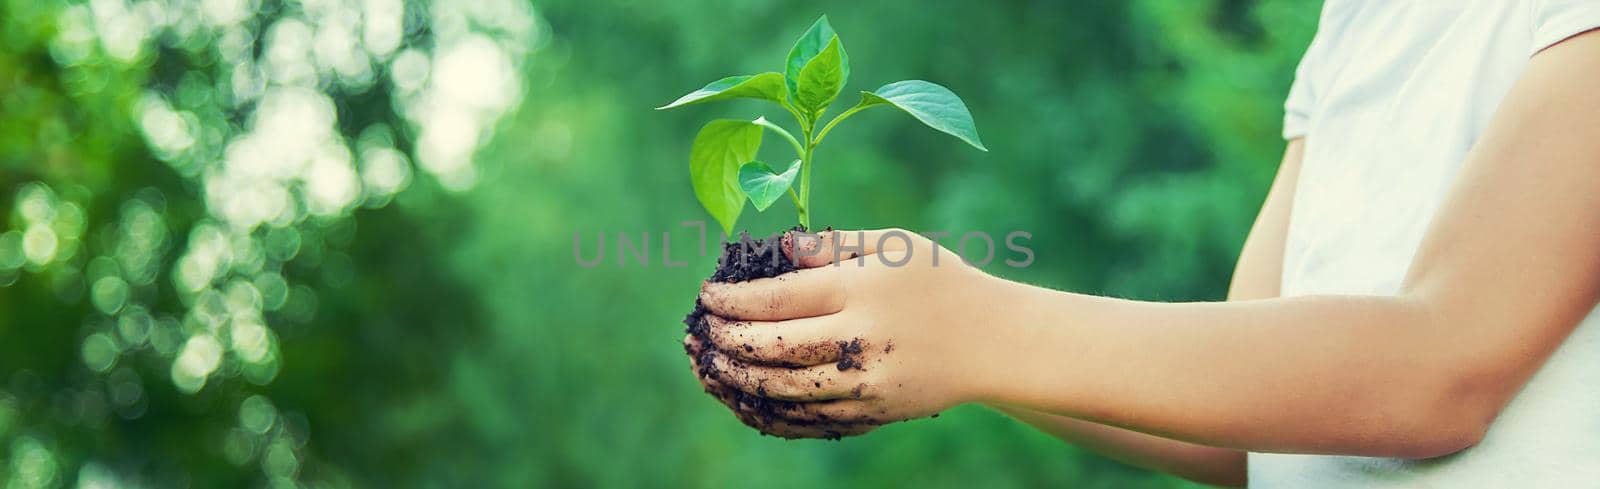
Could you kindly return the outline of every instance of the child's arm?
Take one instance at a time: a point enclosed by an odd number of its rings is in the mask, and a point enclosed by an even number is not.
[[[1245,487],[1247,478],[1245,452],[1190,443],[1060,415],[1045,413],[1033,410],[1003,406],[991,406],[1016,419],[1079,447],[1127,464],[1184,478],[1195,482],[1224,487]]]
[[[1600,33],[1576,37],[1536,55],[1479,140],[1427,232],[1401,289],[1396,296],[1312,296],[1223,303],[1159,304],[1069,294],[1000,281],[946,258],[934,267],[925,259],[938,248],[925,241],[865,240],[863,244],[888,243],[879,256],[742,284],[709,284],[701,298],[717,314],[746,321],[717,324],[711,338],[730,353],[713,359],[725,383],[770,397],[807,401],[784,414],[794,419],[875,422],[928,415],[962,402],[987,401],[1056,413],[1205,445],[1247,450],[1420,458],[1448,454],[1476,443],[1496,415],[1600,298],[1600,122],[1600,91]],[[830,345],[856,338],[866,348],[833,348],[832,355],[852,361],[789,369],[744,364],[738,358],[778,359],[795,350],[826,361]]]
[[[1246,482],[1246,454],[1238,450],[1212,447],[1173,440],[1069,417],[996,404],[994,408],[1052,435],[1118,461],[1208,484],[1242,488]],[[1273,298],[1279,295],[1283,253],[1293,196],[1303,151],[1303,141],[1296,139],[1288,145],[1269,193],[1251,230],[1235,269],[1228,297],[1229,301]]]

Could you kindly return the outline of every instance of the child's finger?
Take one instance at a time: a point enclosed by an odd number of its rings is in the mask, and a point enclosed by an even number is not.
[[[823,268],[811,270],[801,270],[774,277],[735,283],[708,282],[703,285],[700,297],[701,303],[715,315],[731,319],[773,321],[825,315],[840,311],[844,306],[844,292],[838,269]]]
[[[753,426],[767,434],[788,439],[838,439],[843,437],[861,435],[876,429],[879,425],[869,424],[808,423],[791,422],[778,419],[762,421],[758,418],[753,418],[760,426]],[[746,415],[740,415],[742,421]]]
[[[878,409],[873,408],[869,401],[856,399],[840,399],[836,400],[815,402],[792,402],[782,403],[767,414],[791,423],[871,424],[879,425],[899,420],[888,418]],[[743,405],[739,405],[741,412],[753,412]]]
[[[903,250],[913,246],[921,237],[911,232],[901,229],[879,229],[881,230],[827,231],[819,233],[806,233],[791,231],[785,234],[782,241],[785,253],[802,268],[814,268],[855,259],[889,250]]]
[[[860,370],[848,370],[842,371],[831,365],[800,368],[770,367],[749,364],[733,359],[718,351],[710,351],[705,356],[711,363],[711,372],[718,382],[743,392],[769,399],[806,402],[842,399],[858,399],[872,394],[872,387],[866,382],[865,373]]]
[[[731,321],[712,315],[707,315],[708,335],[715,348],[743,361],[756,364],[797,367],[839,362],[850,344],[841,340],[840,332],[833,315],[774,322],[756,321]]]

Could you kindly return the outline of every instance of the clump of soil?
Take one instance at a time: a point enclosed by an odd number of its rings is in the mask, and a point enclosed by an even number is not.
[[[777,276],[797,270],[798,266],[782,251],[784,233],[755,240],[745,231],[737,241],[726,243],[716,269],[710,278],[710,282],[733,283]],[[743,406],[746,412],[738,414],[749,424],[766,424],[799,407],[798,403],[771,399],[738,391],[727,393],[709,392],[724,402],[737,406]],[[715,367],[707,356],[714,347],[709,337],[709,325],[705,318],[710,312],[697,298],[693,309],[685,318],[686,332],[697,338],[706,349],[697,360],[700,366],[697,373],[703,380],[716,375]],[[836,366],[841,370],[861,367],[857,359],[863,348],[859,339],[841,343],[841,349],[845,350],[845,357]],[[815,423],[785,418],[786,423],[797,425],[810,425]],[[805,232],[804,228],[797,226],[790,231]],[[839,435],[835,433],[828,438],[838,439]]]
[[[712,282],[735,283],[756,279],[773,277],[796,270],[798,266],[782,251],[784,233],[756,240],[752,239],[748,232],[742,232],[739,241],[724,243],[724,250],[718,262],[718,267],[710,278]],[[797,232],[806,232],[803,228],[797,226],[790,231]]]

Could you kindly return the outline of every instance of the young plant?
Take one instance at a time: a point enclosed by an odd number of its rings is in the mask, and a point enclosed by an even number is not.
[[[863,91],[859,102],[823,124],[822,118],[843,89],[850,74],[849,60],[841,41],[823,15],[797,41],[788,53],[783,73],[771,72],[718,79],[656,110],[661,110],[736,98],[768,100],[789,112],[799,126],[799,137],[762,116],[752,120],[718,119],[707,124],[697,134],[690,151],[690,177],[698,200],[730,236],[747,199],[761,212],[785,195],[795,203],[800,227],[810,229],[811,170],[816,149],[837,125],[854,114],[878,106],[891,106],[906,112],[929,127],[951,135],[985,152],[969,110],[958,96],[945,87],[923,80],[907,80],[890,83],[872,91]],[[771,131],[790,143],[797,157],[787,165],[775,166],[756,159],[764,131]]]

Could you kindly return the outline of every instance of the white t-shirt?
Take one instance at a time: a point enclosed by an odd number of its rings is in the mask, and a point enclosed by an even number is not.
[[[1292,210],[1281,287],[1284,295],[1341,294],[1389,295],[1397,291],[1427,226],[1468,152],[1533,54],[1566,38],[1600,26],[1600,0],[1326,0],[1317,33],[1300,66],[1286,106],[1285,138],[1306,137],[1306,149]],[[1450,456],[1427,460],[1308,455],[1250,454],[1250,486],[1261,488],[1600,488],[1600,312],[1591,313],[1501,414],[1478,446]]]

